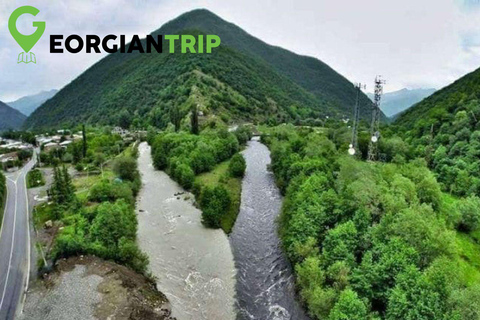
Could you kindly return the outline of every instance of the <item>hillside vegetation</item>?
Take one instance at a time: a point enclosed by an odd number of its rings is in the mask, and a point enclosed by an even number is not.
[[[424,160],[418,159],[403,164],[362,162],[337,151],[336,145],[324,135],[312,130],[281,126],[269,131],[269,136],[262,137],[272,150],[272,168],[278,184],[286,195],[280,220],[280,232],[283,246],[294,267],[300,295],[314,319],[386,319],[390,320],[447,319],[477,319],[480,315],[478,308],[480,296],[480,276],[479,261],[475,254],[480,249],[474,238],[479,226],[480,198],[474,197],[458,200],[443,193],[432,172],[427,168]]]
[[[270,45],[249,34],[234,24],[227,22],[208,10],[198,9],[184,14],[169,22],[152,34],[171,34],[186,29],[199,29],[208,34],[215,34],[220,36],[223,44],[236,49],[243,53],[256,57],[267,63],[281,74],[289,78],[306,90],[312,93],[320,99],[330,101],[344,114],[350,115],[355,102],[356,92],[353,84],[326,64],[319,60],[312,57],[299,55],[279,47]],[[360,103],[365,118],[369,119],[371,102],[366,95],[361,94]]]
[[[439,91],[407,111],[398,118],[395,123],[400,130],[404,132],[405,140],[411,146],[413,155],[425,157],[430,167],[436,172],[438,180],[442,183],[444,190],[460,196],[480,194],[480,121],[480,69],[458,80],[451,85]]]
[[[66,126],[81,122],[99,125],[105,124],[139,128],[153,126],[163,129],[173,113],[184,119],[193,106],[203,113],[202,122],[211,119],[227,122],[245,121],[277,123],[282,122],[298,122],[316,119],[325,119],[325,115],[350,118],[356,91],[350,82],[321,62],[315,59],[296,55],[283,49],[270,46],[250,36],[240,29],[224,21],[206,10],[197,10],[186,14],[167,24],[157,32],[173,34],[203,34],[217,32],[222,39],[222,45],[210,54],[153,53],[149,54],[123,54],[119,52],[109,55],[97,63],[47,101],[26,120],[25,127],[36,129],[62,125]],[[369,116],[371,102],[362,94],[362,105],[366,108],[362,115]]]

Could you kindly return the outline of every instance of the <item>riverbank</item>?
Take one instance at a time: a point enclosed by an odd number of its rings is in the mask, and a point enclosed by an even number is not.
[[[146,143],[142,143],[139,148],[138,166],[142,176],[143,186],[137,202],[138,228],[138,242],[141,249],[149,256],[151,273],[157,278],[157,287],[167,296],[172,306],[172,315],[181,320],[235,320],[235,268],[232,254],[228,239],[222,230],[207,229],[201,223],[201,213],[193,204],[194,199],[192,194],[186,192],[164,172],[155,170],[153,166],[149,147]]]
[[[91,256],[80,256],[58,261],[55,271],[46,275],[44,279],[36,281],[31,288],[24,308],[24,312],[18,319],[23,320],[105,320],[109,319],[126,320],[174,320],[170,316],[170,307],[168,301],[164,295],[156,290],[151,282],[144,277],[123,266]]]

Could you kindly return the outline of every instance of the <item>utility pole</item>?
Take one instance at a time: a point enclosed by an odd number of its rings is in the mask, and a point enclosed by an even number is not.
[[[359,155],[358,139],[358,135],[359,113],[360,113],[359,106],[359,100],[360,94],[362,87],[364,90],[366,86],[360,83],[356,83],[355,85],[356,91],[356,100],[355,102],[354,113],[352,131],[352,140],[348,150],[348,153],[353,156],[356,154]]]
[[[383,91],[383,86],[385,83],[385,81],[381,79],[381,76],[377,76],[375,80],[374,100],[373,105],[372,113],[371,130],[370,129],[371,136],[369,144],[367,161],[376,161],[378,156],[378,144],[380,137],[380,117],[381,113],[380,108],[381,98]]]

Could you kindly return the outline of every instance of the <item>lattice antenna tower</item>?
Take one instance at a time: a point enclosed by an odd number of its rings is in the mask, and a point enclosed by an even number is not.
[[[370,132],[371,134],[368,151],[368,155],[367,160],[370,161],[376,161],[378,157],[378,144],[380,137],[380,118],[381,112],[380,108],[381,98],[383,91],[383,86],[386,82],[380,77],[382,76],[377,76],[375,80],[374,100],[373,104],[372,115],[371,128]]]
[[[356,93],[356,97],[354,111],[353,123],[352,130],[352,138],[351,143],[348,150],[348,153],[353,156],[357,154],[358,155],[360,151],[358,145],[358,134],[359,116],[360,112],[359,103],[359,99],[361,90],[366,88],[366,85],[360,83],[356,83],[355,85]]]

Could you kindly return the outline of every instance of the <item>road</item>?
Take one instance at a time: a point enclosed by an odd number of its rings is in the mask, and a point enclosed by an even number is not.
[[[7,186],[7,197],[2,226],[0,232],[0,320],[7,320],[14,319],[17,312],[29,279],[31,246],[30,245],[29,210],[26,182],[26,175],[30,169],[34,166],[35,161],[31,160],[26,166],[14,173],[6,174]]]

